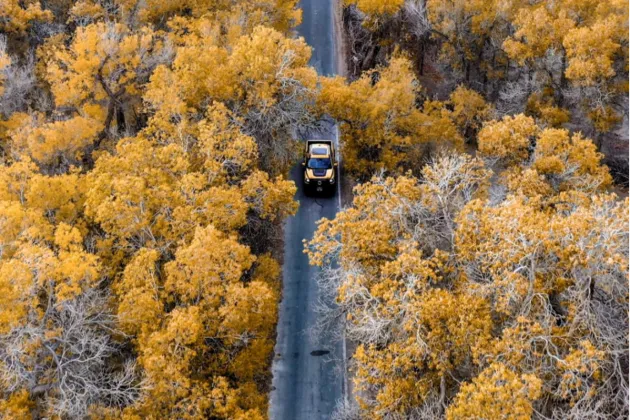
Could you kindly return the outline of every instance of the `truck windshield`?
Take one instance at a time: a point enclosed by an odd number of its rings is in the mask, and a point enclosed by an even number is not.
[[[308,160],[308,168],[313,169],[331,169],[332,167],[331,161],[330,158],[312,158]]]

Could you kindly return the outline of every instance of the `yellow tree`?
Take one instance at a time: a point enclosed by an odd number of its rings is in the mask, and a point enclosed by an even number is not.
[[[266,391],[277,316],[280,266],[268,247],[286,216],[296,213],[295,185],[282,176],[295,153],[292,135],[297,127],[313,125],[317,74],[309,65],[310,49],[303,40],[288,36],[300,19],[295,0],[178,2],[160,1],[115,1],[114,8],[90,0],[70,5],[52,1],[45,4],[74,31],[51,36],[38,47],[34,73],[54,101],[29,102],[33,110],[4,115],[0,128],[6,161],[0,166],[0,349],[1,412],[9,417],[263,419],[267,411]],[[0,88],[14,93],[12,74],[23,68],[1,48]],[[28,21],[43,20],[36,3],[15,4],[25,12],[11,23],[26,29]],[[18,15],[14,8],[0,12]]]
[[[266,0],[254,2],[243,0],[226,1],[214,0],[193,1],[189,0],[180,1],[168,0],[151,0],[143,3],[137,0],[115,0],[116,5],[120,8],[120,15],[127,20],[162,25],[171,18],[178,19],[184,16],[191,16],[195,19],[203,18],[218,24],[232,32],[243,34],[250,33],[253,28],[259,25],[271,27],[283,33],[287,33],[301,22],[301,10],[297,7],[297,0]]]
[[[628,40],[627,27],[628,17],[627,2],[617,0],[595,1],[564,0],[559,2],[543,2],[520,6],[512,22],[516,31],[503,42],[503,48],[510,58],[521,65],[533,66],[539,86],[533,94],[538,96],[542,94],[544,98],[533,98],[540,102],[552,101],[551,106],[560,108],[576,105],[576,110],[586,115],[598,132],[608,132],[619,120],[618,112],[614,108],[615,98],[627,91],[623,74],[627,74]]]
[[[42,10],[40,2],[36,1],[30,1],[24,2],[17,0],[3,0],[0,4],[0,30],[11,32],[25,32],[31,25],[35,21],[51,21],[53,16],[49,10]]]
[[[23,120],[20,125],[8,133],[10,139],[7,145],[8,151],[15,157],[28,156],[42,168],[52,172],[65,172],[72,166],[79,166],[93,145],[98,134],[103,128],[103,123],[96,118],[79,116],[65,120],[50,122],[46,123],[43,115],[33,115]]]
[[[599,405],[614,413],[624,411],[625,404],[610,387],[623,381],[613,367],[618,361],[616,350],[625,347],[624,334],[610,333],[609,325],[624,325],[627,311],[623,302],[627,297],[625,274],[627,249],[623,243],[628,234],[627,229],[620,227],[625,223],[628,201],[620,202],[613,196],[583,195],[576,200],[566,193],[560,193],[557,202],[542,208],[538,200],[521,197],[509,197],[497,207],[477,200],[469,203],[458,218],[459,228],[456,237],[457,260],[465,268],[467,287],[491,301],[498,320],[507,327],[491,352],[491,358],[507,364],[513,369],[543,379],[542,394],[556,397],[554,406],[542,405],[539,410],[554,410],[569,418],[579,418]],[[543,345],[550,340],[557,342],[552,348]],[[596,250],[591,246],[597,242],[601,247]]]
[[[447,419],[491,418],[496,419],[515,419],[526,420],[532,418],[533,412],[533,406],[532,402],[539,398],[541,394],[542,381],[533,375],[520,375],[516,374],[500,364],[492,364],[470,383],[464,384],[452,406],[448,408]]]
[[[347,336],[359,343],[355,356],[358,371],[355,378],[361,409],[380,419],[395,415],[439,416],[456,385],[451,378],[475,372],[479,357],[490,344],[492,325],[490,307],[487,302],[459,287],[459,280],[453,273],[453,262],[448,252],[453,247],[454,217],[473,196],[484,196],[489,174],[480,161],[464,156],[443,156],[423,169],[423,183],[409,176],[394,178],[373,178],[371,182],[356,187],[353,206],[338,214],[334,221],[322,220],[312,240],[305,245],[313,264],[324,266],[327,280],[320,285],[324,293],[330,293],[338,300],[339,312],[331,316],[345,314]]]
[[[501,121],[490,121],[484,124],[478,135],[479,152],[484,156],[510,168],[503,180],[512,191],[518,191],[530,196],[537,190],[543,196],[554,195],[561,191],[579,190],[585,192],[603,191],[611,184],[612,180],[607,167],[602,164],[603,155],[597,151],[594,143],[579,133],[570,133],[567,129],[543,128],[536,125],[533,118],[520,114],[515,116],[505,116]]]
[[[442,103],[427,100],[421,110],[417,106],[419,88],[418,83],[411,69],[411,63],[406,58],[393,58],[387,67],[378,68],[363,75],[360,79],[348,84],[340,77],[322,80],[322,89],[318,99],[321,109],[339,121],[342,135],[342,148],[348,171],[364,179],[368,179],[377,169],[385,169],[389,171],[403,171],[417,167],[430,145],[441,147],[447,145],[456,147],[462,144],[462,139],[451,119],[451,114]]]
[[[133,111],[138,112],[141,85],[146,81],[154,67],[162,60],[169,60],[169,54],[164,49],[163,41],[149,29],[145,28],[135,31],[120,23],[96,23],[78,28],[69,47],[58,47],[50,57],[46,77],[55,98],[56,107],[68,108],[83,117],[90,117],[100,122],[103,128],[98,136],[94,140],[94,147],[98,147],[101,141],[107,137],[115,122],[119,131],[123,133],[132,126],[132,121],[128,121],[126,115]]]
[[[1,46],[4,48],[0,48],[0,95],[4,94],[4,84],[6,80],[5,70],[11,65],[12,61],[8,54],[7,54],[5,46]]]
[[[256,259],[246,247],[211,226],[197,230],[190,244],[177,250],[174,260],[164,265],[164,276],[157,271],[158,252],[142,250],[127,267],[122,280],[116,288],[120,297],[119,313],[128,332],[134,334],[140,361],[149,386],[146,402],[128,408],[126,412],[140,415],[169,416],[186,414],[187,418],[242,418],[261,417],[266,410],[266,403],[253,380],[268,366],[268,355],[272,348],[273,326],[275,322],[277,294],[266,282],[255,280],[245,284],[242,280]]]
[[[139,391],[132,363],[120,368],[113,366],[113,359],[121,349],[112,336],[116,334],[115,321],[106,308],[107,296],[96,288],[102,277],[102,267],[97,257],[85,251],[82,244],[83,237],[77,228],[60,222],[55,231],[54,238],[47,243],[43,241],[34,242],[22,235],[16,250],[9,258],[5,253],[0,261],[0,375],[3,391],[3,414],[12,413],[23,418],[42,415],[64,417],[86,417],[91,407],[133,403]]]
[[[369,20],[367,23],[372,27],[378,27],[379,21],[385,19],[398,13],[404,4],[404,0],[382,1],[384,0],[344,0],[345,5],[355,5],[363,12],[369,16]]]
[[[140,403],[127,408],[124,415],[165,417],[186,415],[190,418],[261,418],[266,411],[266,399],[258,385],[267,372],[272,348],[278,294],[277,279],[279,272],[276,261],[264,254],[258,263],[250,248],[238,242],[254,243],[256,252],[264,253],[269,229],[297,210],[294,184],[279,177],[273,178],[257,168],[259,158],[255,139],[242,133],[224,105],[217,104],[208,108],[207,117],[193,125],[196,137],[185,149],[180,142],[162,142],[160,137],[139,136],[120,140],[114,154],[102,153],[87,178],[85,213],[89,220],[98,223],[104,233],[95,238],[96,250],[117,280],[114,284],[121,328],[130,335],[146,382],[151,385],[145,394],[146,400],[160,403]]]
[[[485,156],[498,159],[507,164],[520,163],[528,157],[530,148],[534,137],[538,130],[533,118],[520,114],[513,117],[505,116],[501,121],[492,121],[485,124],[478,134],[478,144],[479,152]]]
[[[460,84],[449,96],[449,105],[453,108],[452,115],[453,120],[463,136],[466,140],[474,139],[479,130],[484,122],[490,120],[493,114],[493,109],[492,105],[486,102],[482,95]]]
[[[408,175],[395,178],[377,177],[355,188],[353,206],[339,213],[334,220],[323,220],[306,248],[312,263],[324,267],[325,275],[320,289],[337,300],[338,306],[328,317],[344,316],[347,336],[358,343],[355,355],[359,413],[365,417],[474,418],[530,418],[532,413],[576,419],[603,409],[616,415],[627,410],[626,393],[614,391],[626,381],[616,367],[627,346],[627,276],[628,200],[620,201],[613,195],[599,195],[597,188],[607,179],[606,168],[601,166],[592,143],[562,130],[549,129],[541,131],[530,162],[519,169],[546,185],[544,197],[529,187],[512,195],[496,194],[488,182],[492,174],[476,159],[460,156],[441,157],[423,168],[421,181]],[[555,167],[549,159],[559,159],[559,172],[536,173],[535,165]],[[572,173],[582,173],[585,184],[573,183]],[[324,319],[322,329],[332,324]]]
[[[273,29],[261,26],[255,27],[252,33],[223,40],[216,31],[208,30],[209,23],[196,21],[185,27],[187,32],[173,42],[179,44],[172,66],[159,66],[151,78],[144,98],[155,112],[148,125],[148,131],[166,141],[187,144],[197,136],[195,126],[199,113],[206,113],[208,106],[220,102],[231,112],[230,118],[245,134],[255,138],[261,158],[262,168],[275,175],[285,172],[296,156],[292,134],[296,128],[312,125],[315,121],[312,110],[317,79],[316,72],[307,65],[310,57],[310,49],[302,39],[292,39]]]

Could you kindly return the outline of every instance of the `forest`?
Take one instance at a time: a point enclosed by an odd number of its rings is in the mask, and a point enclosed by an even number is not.
[[[335,419],[619,419],[628,417],[628,1],[598,0],[533,1],[347,0],[343,14],[349,82],[339,78],[323,80],[318,102],[340,122],[345,169],[357,180],[351,203],[332,220],[321,220],[314,237],[305,246],[312,263],[324,269],[319,286],[339,304],[335,307],[323,307],[318,329],[332,328],[334,319],[345,318],[345,335],[357,345],[352,358],[355,403],[341,404]]]
[[[268,415],[271,369],[282,286],[282,223],[298,211],[297,185],[287,177],[301,152],[297,134],[331,117],[339,123],[344,181],[354,188],[349,203],[333,220],[322,219],[304,251],[322,273],[318,287],[337,304],[322,310],[320,329],[340,319],[355,348],[351,363],[354,399],[337,407],[335,419],[612,419],[628,417],[628,0],[346,0],[341,4],[347,76],[325,77],[308,64],[313,50],[295,31],[302,19],[298,0],[0,0],[0,419],[266,419]]]

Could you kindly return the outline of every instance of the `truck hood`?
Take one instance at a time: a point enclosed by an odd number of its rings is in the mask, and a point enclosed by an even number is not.
[[[333,169],[312,169],[308,168],[306,172],[308,178],[312,178],[331,179],[333,176]]]

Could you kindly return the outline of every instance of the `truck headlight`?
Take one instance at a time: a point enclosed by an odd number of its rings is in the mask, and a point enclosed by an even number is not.
[[[330,180],[330,184],[334,184],[335,182],[335,178],[331,178]]]

